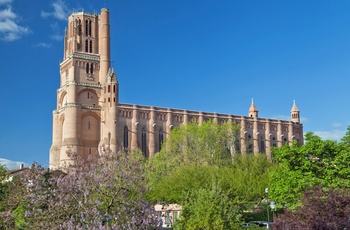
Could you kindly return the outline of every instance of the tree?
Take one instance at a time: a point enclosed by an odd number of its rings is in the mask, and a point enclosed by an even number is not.
[[[147,190],[144,174],[144,159],[140,151],[129,153],[122,152],[105,154],[95,160],[85,160],[72,155],[74,163],[66,167],[61,171],[50,172],[46,169],[34,165],[25,176],[16,179],[21,186],[18,191],[20,195],[11,193],[5,204],[12,215],[8,217],[7,223],[15,218],[17,226],[19,217],[14,216],[20,216],[25,220],[21,225],[27,229],[145,229],[156,226],[154,207],[146,201],[144,195]]]
[[[280,207],[283,206],[293,209],[301,204],[301,198],[304,191],[318,185],[322,185],[326,188],[338,188],[344,186],[350,189],[350,142],[348,142],[350,132],[348,131],[347,135],[339,142],[328,140],[323,140],[312,132],[305,134],[305,144],[300,146],[295,142],[292,146],[286,145],[282,147],[273,149],[274,159],[278,166],[271,174],[270,198],[275,200]]]
[[[233,123],[218,124],[217,122],[209,121],[200,125],[191,123],[185,126],[181,126],[171,131],[170,135],[164,144],[161,151],[149,160],[148,176],[150,190],[147,195],[148,199],[153,202],[168,203],[175,203],[183,206],[181,225],[185,230],[196,221],[196,227],[205,226],[198,223],[200,217],[209,216],[203,223],[211,224],[212,229],[221,229],[223,225],[225,229],[231,229],[227,223],[228,218],[237,224],[242,216],[242,209],[246,209],[247,203],[259,203],[269,179],[268,174],[272,165],[267,159],[265,155],[240,154],[235,146],[239,138],[239,126]],[[230,209],[233,216],[222,217],[222,212],[217,208],[210,209],[208,205],[216,204],[218,197],[222,198],[220,205],[225,210]]]
[[[241,229],[242,223],[242,216],[240,213],[240,209],[230,197],[226,193],[222,191],[219,185],[214,181],[213,181],[210,188],[201,188],[198,190],[191,190],[183,195],[183,210],[179,220],[176,223],[175,229],[207,229],[213,230],[236,229]]]
[[[152,190],[148,197],[152,200],[167,199],[166,197],[161,197],[164,190],[163,186],[169,185],[169,179],[175,179],[181,177],[188,179],[195,178],[200,180],[195,171],[205,172],[205,170],[215,171],[214,168],[219,168],[232,164],[233,155],[230,149],[238,135],[239,129],[237,125],[228,122],[223,124],[218,124],[217,122],[209,121],[199,125],[194,123],[190,123],[185,126],[181,126],[174,129],[164,144],[161,151],[149,160],[149,168],[148,172],[149,184]],[[178,202],[181,196],[181,189],[176,198],[168,201]],[[194,172],[193,176],[189,175]],[[195,182],[193,179],[190,183]]]
[[[343,189],[332,189],[324,190],[320,185],[305,192],[302,201],[302,206],[298,207],[295,211],[285,210],[285,213],[275,218],[273,227],[276,229],[300,229],[304,230],[321,229],[327,230],[346,229],[350,227],[349,217],[350,215],[350,191]]]

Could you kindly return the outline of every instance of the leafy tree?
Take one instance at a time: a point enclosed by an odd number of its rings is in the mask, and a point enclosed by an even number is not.
[[[268,183],[268,172],[273,165],[266,160],[266,155],[262,154],[257,156],[249,155],[243,156],[236,151],[235,145],[239,139],[239,126],[229,122],[221,124],[211,121],[199,125],[192,123],[185,126],[180,126],[172,131],[164,144],[162,150],[149,160],[149,168],[148,173],[149,183],[151,190],[148,194],[148,198],[153,201],[159,201],[171,203],[180,203],[183,191],[188,191],[192,189],[209,188],[213,179],[219,182],[220,186],[225,192],[229,193],[231,198],[238,204],[254,201],[259,199]]]
[[[267,160],[264,154],[255,155],[247,154],[242,155],[238,153],[235,145],[239,139],[239,126],[232,123],[219,124],[216,122],[208,121],[199,126],[191,123],[185,126],[180,126],[172,131],[163,146],[162,150],[149,160],[149,169],[147,175],[150,182],[149,184],[150,190],[146,196],[153,202],[176,203],[183,206],[181,226],[185,229],[199,220],[200,216],[204,216],[208,215],[208,219],[203,221],[208,224],[211,223],[210,227],[203,229],[222,229],[231,229],[223,219],[221,211],[209,208],[208,199],[216,199],[216,197],[222,197],[220,205],[223,207],[232,208],[232,219],[236,220],[242,218],[242,209],[248,207],[246,203],[260,203],[265,187],[267,187],[269,180],[268,174],[272,166]],[[210,216],[216,220],[215,225],[209,217]],[[199,222],[196,226],[201,229]],[[235,225],[239,222],[234,221]],[[215,180],[215,186],[212,184]]]
[[[201,188],[198,190],[191,190],[183,195],[183,210],[179,220],[176,223],[176,229],[207,229],[213,230],[236,229],[240,229],[242,225],[242,216],[240,213],[240,209],[229,197],[225,192],[224,193],[214,180],[210,188]]]
[[[270,198],[275,200],[278,206],[285,206],[293,209],[301,204],[301,198],[304,191],[318,185],[322,185],[326,188],[338,188],[344,186],[350,189],[350,141],[350,132],[348,132],[341,142],[327,140],[323,140],[312,132],[305,134],[305,145],[299,146],[296,142],[292,146],[286,145],[280,148],[275,148],[273,152],[275,156],[274,159],[278,166],[271,174]]]
[[[349,217],[350,215],[350,194],[349,190],[341,189],[332,189],[324,190],[320,185],[305,192],[302,201],[302,206],[298,207],[295,211],[285,210],[285,213],[275,218],[273,227],[276,229],[300,229],[304,230],[321,229],[327,230],[346,229],[350,227]]]
[[[153,206],[146,202],[144,195],[147,190],[144,174],[144,158],[140,152],[126,153],[120,152],[116,154],[105,154],[95,160],[84,160],[72,155],[75,160],[73,164],[68,166],[62,171],[56,171],[50,172],[46,169],[34,165],[27,174],[17,178],[19,187],[15,194],[11,192],[6,203],[7,209],[10,213],[4,224],[19,227],[19,223],[27,229],[147,229],[152,226],[156,226],[156,219]],[[24,219],[24,223],[19,221],[20,217]],[[16,223],[11,225],[12,220],[15,219]]]

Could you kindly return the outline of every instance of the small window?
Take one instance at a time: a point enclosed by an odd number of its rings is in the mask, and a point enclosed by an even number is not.
[[[89,71],[89,63],[86,63],[86,72],[88,75]]]
[[[92,41],[90,41],[90,53],[92,53]]]
[[[91,63],[90,68],[90,73],[93,74],[93,63]]]
[[[108,87],[108,93],[110,93],[111,88],[109,84]]]
[[[117,92],[116,91],[116,85],[113,85],[113,93]]]
[[[88,40],[86,40],[85,43],[85,52],[88,52]]]
[[[89,21],[89,36],[91,36],[91,21]]]

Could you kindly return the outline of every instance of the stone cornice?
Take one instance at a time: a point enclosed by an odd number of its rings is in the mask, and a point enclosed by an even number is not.
[[[60,63],[60,66],[62,66],[72,59],[73,58],[81,59],[85,60],[94,61],[100,61],[100,57],[99,54],[94,54],[82,52],[73,52],[75,53],[71,54],[64,60]]]
[[[66,103],[62,108],[58,110],[54,110],[53,112],[54,114],[58,114],[65,110],[67,108],[71,107],[84,109],[95,110],[100,110],[103,108],[100,106],[96,105],[92,105],[76,103]]]
[[[63,86],[58,89],[57,88],[57,93],[61,92],[65,90],[67,86],[71,85],[84,86],[88,87],[101,89],[102,88],[100,84],[90,83],[82,82],[68,81],[70,82],[66,82]]]

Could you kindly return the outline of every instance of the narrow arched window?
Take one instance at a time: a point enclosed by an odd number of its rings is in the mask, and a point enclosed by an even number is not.
[[[124,139],[123,140],[124,150],[128,150],[128,128],[126,125],[124,128]]]
[[[90,68],[90,73],[93,74],[93,63],[91,63]]]
[[[90,53],[92,53],[92,41],[90,41]]]
[[[260,153],[265,153],[265,140],[264,136],[260,136],[260,142],[259,149]]]
[[[88,40],[86,40],[85,43],[85,52],[88,52]]]
[[[161,127],[159,130],[159,152],[161,150],[164,139],[163,129]]]
[[[91,21],[89,21],[89,36],[91,36]]]
[[[116,91],[116,85],[113,85],[113,93],[117,92]]]
[[[88,20],[86,20],[85,23],[85,35],[88,36]]]
[[[253,148],[252,137],[249,133],[247,140],[247,147],[248,147],[247,151],[248,153],[252,153],[253,152]]]
[[[86,72],[88,75],[89,71],[89,63],[86,63]]]
[[[110,93],[111,88],[109,84],[108,87],[108,93]]]
[[[142,132],[141,143],[141,150],[143,153],[145,157],[146,155],[146,129],[144,128],[142,128]]]

